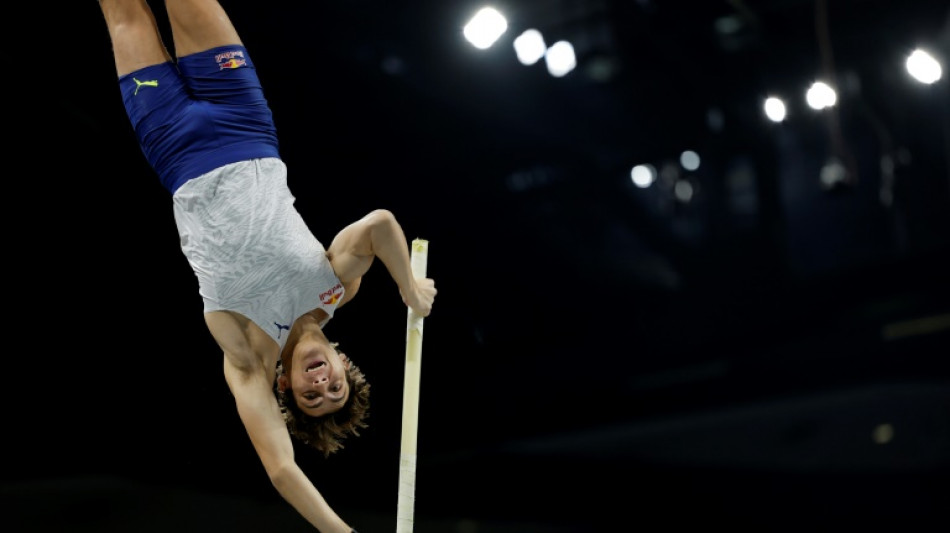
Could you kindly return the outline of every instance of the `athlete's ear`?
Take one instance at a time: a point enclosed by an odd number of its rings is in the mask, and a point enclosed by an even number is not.
[[[287,389],[290,388],[289,377],[288,379],[286,375],[282,374],[277,379],[278,390],[281,392],[286,392]]]

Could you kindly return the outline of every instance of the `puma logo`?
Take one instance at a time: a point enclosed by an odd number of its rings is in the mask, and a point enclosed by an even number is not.
[[[142,86],[158,87],[159,83],[158,80],[140,81],[134,77],[133,79],[137,85],[134,94],[136,96],[139,90]]]

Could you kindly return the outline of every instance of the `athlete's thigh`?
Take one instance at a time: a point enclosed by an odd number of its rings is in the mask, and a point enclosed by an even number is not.
[[[165,0],[166,7],[171,27],[176,56],[181,57],[220,46],[242,44],[238,34],[225,11],[217,0]]]
[[[118,76],[122,76],[142,68],[170,61],[171,57],[165,48],[154,16],[145,0],[124,1],[112,0],[101,0],[100,6],[106,22],[110,37]]]

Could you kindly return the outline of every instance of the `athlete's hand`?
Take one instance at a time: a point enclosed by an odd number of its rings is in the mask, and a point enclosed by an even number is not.
[[[417,314],[423,317],[427,317],[431,312],[432,307],[437,291],[434,284],[434,280],[430,278],[416,278],[413,289],[408,291],[400,291],[404,303],[409,307]]]

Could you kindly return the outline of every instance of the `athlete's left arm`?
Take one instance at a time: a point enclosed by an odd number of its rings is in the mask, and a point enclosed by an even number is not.
[[[349,533],[353,530],[334,511],[295,461],[293,447],[289,433],[271,388],[267,373],[262,366],[234,364],[241,359],[225,352],[224,368],[226,380],[234,397],[239,416],[272,484],[286,501],[291,505],[312,525],[323,533]]]

